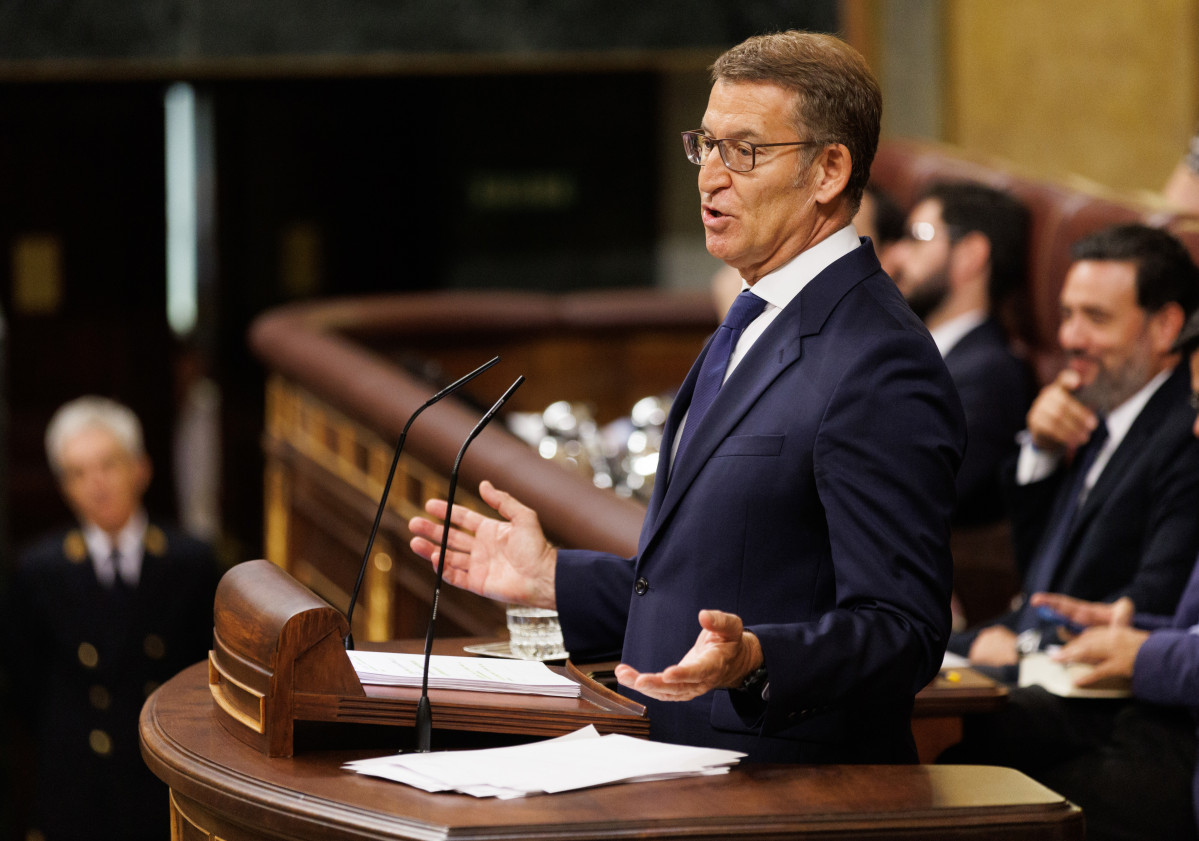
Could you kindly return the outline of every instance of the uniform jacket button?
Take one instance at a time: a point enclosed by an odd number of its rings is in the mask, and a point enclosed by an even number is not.
[[[635,583],[634,590],[637,595],[645,595],[648,591],[650,586],[648,580],[644,577],[638,577]]]

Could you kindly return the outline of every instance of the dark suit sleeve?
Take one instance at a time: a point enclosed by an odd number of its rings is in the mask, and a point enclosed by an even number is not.
[[[634,560],[600,552],[577,550],[559,550],[556,574],[556,595],[566,648],[574,661],[581,662],[615,659],[620,656],[628,617],[629,600],[634,584]]]
[[[1199,635],[1188,629],[1164,629],[1152,632],[1137,654],[1133,671],[1132,690],[1135,697],[1158,704],[1180,706],[1195,706],[1199,695]]]
[[[948,635],[952,566],[948,548],[949,521],[954,502],[954,479],[965,443],[962,411],[941,358],[927,336],[915,331],[893,331],[864,345],[835,388],[817,434],[813,456],[816,486],[827,520],[837,605],[815,622],[751,627],[761,640],[771,683],[765,730],[794,724],[796,717],[829,705],[869,705],[872,698],[912,697],[938,672]]]

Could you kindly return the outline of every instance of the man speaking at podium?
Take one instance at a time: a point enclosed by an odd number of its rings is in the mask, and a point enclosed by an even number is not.
[[[709,252],[740,272],[745,290],[686,378],[667,422],[655,487],[634,558],[550,546],[533,511],[487,481],[479,491],[501,520],[455,506],[445,568],[445,580],[492,598],[558,609],[568,650],[576,661],[622,658],[615,675],[628,694],[647,705],[653,739],[745,751],[751,760],[775,762],[912,762],[917,758],[910,728],[912,698],[938,671],[949,634],[951,574],[948,533],[956,473],[965,444],[963,413],[939,352],[852,224],[877,145],[881,107],[880,89],[860,55],[835,37],[794,31],[749,39],[716,60],[708,105],[699,128],[683,135],[686,156],[699,166],[700,213]],[[411,521],[413,550],[436,564],[443,527],[420,516]],[[642,142],[607,115],[615,142]],[[433,500],[427,512],[443,518],[445,501]]]

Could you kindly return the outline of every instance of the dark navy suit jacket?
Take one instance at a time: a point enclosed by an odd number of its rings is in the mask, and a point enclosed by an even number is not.
[[[751,760],[805,762],[915,762],[910,726],[911,698],[937,673],[947,639],[952,575],[948,539],[955,476],[964,446],[964,420],[959,400],[935,344],[879,265],[868,240],[814,278],[767,328],[729,378],[668,477],[664,457],[634,559],[578,550],[558,552],[557,595],[567,646],[575,659],[619,657],[640,671],[656,672],[679,661],[697,640],[699,610],[710,607],[738,614],[761,641],[769,676],[768,700],[720,689],[688,702],[659,702],[630,693],[648,705],[653,739],[744,750]],[[667,454],[690,399],[702,353],[680,390],[666,426],[662,452]]]
[[[1072,524],[1063,554],[1057,564],[1049,590],[1092,601],[1111,601],[1126,595],[1147,612],[1169,615],[1175,609],[1199,548],[1199,442],[1192,435],[1194,412],[1188,407],[1189,370],[1181,364],[1148,401],[1096,481]],[[1064,466],[1045,480],[1013,488],[1012,525],[1015,556],[1027,583],[1037,575],[1031,568],[1066,473]],[[966,655],[980,627],[953,636],[950,649]],[[1026,606],[993,620],[1016,630]]]
[[[958,500],[954,520],[955,525],[978,525],[996,522],[1006,517],[1003,469],[1017,451],[1016,435],[1024,428],[1026,414],[1035,393],[1035,381],[1029,365],[1013,353],[1002,328],[994,318],[988,318],[960,339],[945,356],[945,362],[960,397],[965,412],[968,435],[967,447],[956,485]]]
[[[123,609],[115,610],[108,591],[98,582],[80,530],[74,529],[49,535],[21,553],[11,596],[14,630],[14,674],[19,675],[30,729],[36,751],[35,783],[29,819],[47,838],[99,836],[136,840],[161,838],[167,814],[167,789],[147,768],[141,756],[138,733],[139,713],[150,692],[182,669],[206,658],[212,643],[212,613],[218,570],[211,548],[181,532],[149,526],[139,582]],[[64,804],[63,792],[70,792],[70,804]]]

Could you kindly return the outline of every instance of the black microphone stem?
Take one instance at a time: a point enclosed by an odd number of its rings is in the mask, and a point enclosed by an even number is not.
[[[343,641],[346,650],[354,649],[352,629],[352,616],[364,578],[370,556],[377,534],[403,446],[409,429],[418,416],[427,408],[455,391],[500,361],[500,356],[495,357],[453,383],[447,386],[430,398],[411,415],[401,432],[387,477],[369,538],[363,557],[346,614],[348,626],[347,634]]]
[[[428,694],[428,683],[434,633],[434,624],[436,619],[448,545],[448,537],[452,522],[451,518],[460,464],[469,445],[522,383],[526,378],[521,374],[479,421],[465,440],[457,456],[450,475],[441,545],[435,585],[432,600],[432,607],[425,640],[422,689],[416,714],[416,739],[418,752],[429,752],[431,743],[432,725],[431,709]]]

